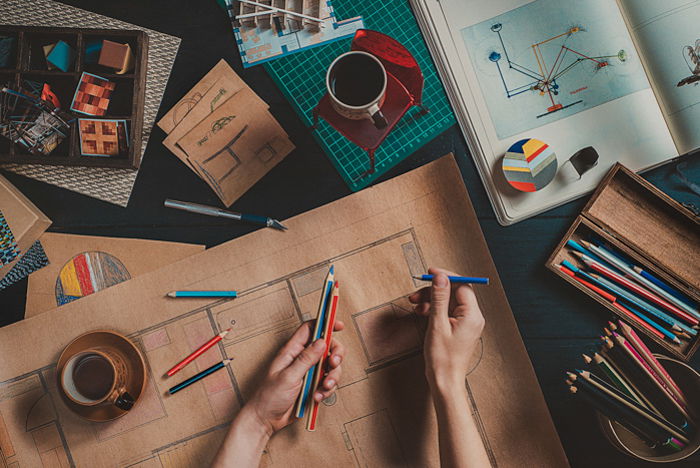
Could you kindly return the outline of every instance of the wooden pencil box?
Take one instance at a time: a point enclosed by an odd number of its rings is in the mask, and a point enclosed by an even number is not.
[[[565,245],[569,239],[579,242],[583,240],[600,239],[627,256],[644,269],[685,294],[696,302],[700,302],[700,220],[680,204],[626,167],[618,163],[608,173],[547,261],[546,266],[563,279],[604,306],[613,314],[623,319],[639,333],[643,334],[674,355],[687,362],[697,349],[700,338],[700,333],[689,341],[683,340],[678,344],[659,338],[625,317],[610,303],[560,270],[559,265],[565,260],[580,266],[578,260]]]
[[[0,67],[0,87],[7,86],[16,90],[24,80],[48,84],[60,102],[60,108],[76,119],[70,124],[70,134],[47,155],[34,154],[22,145],[0,136],[0,163],[9,163],[99,167],[137,169],[140,163],[147,66],[148,36],[144,31],[129,30],[46,27],[0,25],[0,38],[13,38],[9,57]],[[109,156],[92,154],[82,147],[77,119],[120,121],[120,136],[125,125],[126,149]],[[70,111],[83,72],[98,76],[115,83],[105,115],[87,115]],[[129,70],[123,73],[88,59],[91,45],[105,40],[119,45],[128,44],[131,53]],[[60,41],[69,48],[74,57],[65,71],[49,64],[45,48]]]

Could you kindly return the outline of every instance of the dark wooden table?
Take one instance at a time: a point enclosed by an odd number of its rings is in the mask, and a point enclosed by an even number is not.
[[[498,225],[459,128],[454,126],[418,151],[389,173],[384,179],[403,173],[450,152],[455,154],[535,370],[571,465],[576,467],[605,466],[625,467],[646,465],[620,453],[603,438],[590,409],[571,399],[564,384],[564,371],[581,365],[581,353],[591,349],[609,316],[602,307],[544,269],[544,262],[582,207],[587,197],[507,228]],[[65,0],[63,2],[183,38],[161,107],[161,114],[168,109],[223,56],[270,106],[271,111],[289,134],[298,148],[232,206],[240,212],[265,213],[282,220],[345,196],[351,193],[262,66],[242,70],[226,15],[213,0],[122,0],[118,2],[96,2],[85,0]],[[210,247],[250,232],[255,228],[164,209],[162,203],[166,197],[219,205],[218,199],[210,189],[162,146],[163,131],[154,129],[129,205],[126,209],[3,171],[4,175],[53,220],[52,232],[144,238],[204,244]],[[23,319],[26,280],[0,293],[0,326]],[[700,206],[700,198],[685,189],[673,176],[673,167],[669,165],[650,172],[644,176],[678,200]],[[689,160],[688,175],[700,182],[700,160],[697,156]],[[693,461],[680,462],[674,466],[698,466],[700,459],[696,454]],[[700,357],[696,356],[691,365],[700,370]]]

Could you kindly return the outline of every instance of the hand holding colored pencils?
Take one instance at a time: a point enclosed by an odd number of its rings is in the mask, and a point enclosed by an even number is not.
[[[339,296],[339,283],[334,280],[335,274],[334,267],[331,266],[322,287],[316,320],[311,338],[315,341],[321,339],[325,340],[326,348],[319,363],[311,367],[305,376],[302,385],[295,407],[294,415],[298,418],[302,418],[308,413],[306,429],[310,431],[315,430],[319,406],[319,402],[314,400],[313,395],[323,376],[326,361],[332,341],[332,334],[335,322]]]

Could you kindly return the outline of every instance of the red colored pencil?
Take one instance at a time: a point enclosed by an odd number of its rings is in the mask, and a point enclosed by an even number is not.
[[[602,289],[583,279],[574,273],[574,272],[562,265],[561,264],[560,270],[573,278],[577,281],[600,295],[604,298],[611,302],[615,302],[616,297],[610,294]]]
[[[335,322],[337,307],[339,299],[339,283],[336,281],[334,288],[330,312],[328,318],[326,325],[325,337],[326,347],[325,351],[317,367],[311,394],[309,395],[312,405],[307,422],[307,431],[315,431],[317,418],[320,402],[316,401],[313,396],[319,384],[324,371],[325,362],[329,354],[332,341],[332,335]]]
[[[617,302],[613,302],[612,305],[622,312],[626,316],[630,319],[634,321],[654,335],[663,340],[666,336],[662,333],[641,319],[629,310]]]
[[[192,353],[172,368],[167,372],[167,376],[172,376],[213,346],[220,341],[229,333],[231,329],[230,328],[223,331],[205,343]]]
[[[625,287],[646,300],[655,304],[675,314],[675,315],[693,325],[698,325],[700,321],[692,316],[642,287],[622,276],[616,273],[588,257],[582,254],[579,256],[584,263],[594,270],[607,277],[613,281]]]
[[[622,333],[632,345],[636,347],[640,355],[644,357],[647,362],[666,383],[668,387],[678,400],[679,400],[686,409],[688,405],[684,394],[673,379],[637,334],[632,328],[621,320],[618,320],[619,326]]]
[[[622,312],[625,316],[634,321],[654,335],[662,339],[665,337],[663,334],[638,317],[629,310],[617,302],[617,298],[611,294],[581,278],[572,271],[561,264],[560,270],[573,278],[580,283],[584,285],[610,302],[616,308]]]
[[[660,389],[667,398],[686,419],[690,420],[690,417],[685,407],[670,389],[666,383],[651,367],[648,363],[639,353],[630,342],[626,340],[620,335],[616,334],[616,338],[627,351],[629,355],[633,358],[648,376],[650,380]]]

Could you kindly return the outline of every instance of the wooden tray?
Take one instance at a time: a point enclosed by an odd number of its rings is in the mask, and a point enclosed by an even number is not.
[[[0,136],[0,162],[24,163],[52,165],[100,167],[138,169],[140,161],[147,64],[148,38],[146,32],[135,30],[93,29],[17,26],[0,26],[0,36],[11,36],[16,38],[15,56],[9,67],[0,68],[0,85],[11,84],[14,88],[24,79],[48,83],[61,102],[61,107],[77,119],[71,125],[70,135],[48,155],[33,155],[20,145]],[[127,121],[129,148],[127,155],[106,157],[81,155],[77,118],[95,119],[118,119]],[[94,117],[69,111],[76,88],[83,72],[91,73],[117,83],[106,115]],[[111,69],[95,64],[85,64],[85,48],[88,41],[106,39],[121,43],[128,43],[134,55],[134,71],[124,74],[117,74]],[[59,70],[48,70],[42,46],[53,43],[61,39],[77,52],[73,67],[66,72]]]
[[[640,266],[685,294],[696,302],[700,303],[700,220],[680,204],[635,173],[618,163],[611,170],[603,180],[589,201],[547,261],[546,266],[556,274],[600,303],[639,332],[644,334],[677,357],[687,362],[697,349],[700,339],[700,333],[690,341],[682,340],[680,345],[658,338],[625,317],[607,301],[558,269],[563,259],[578,265],[578,261],[565,246],[568,240],[589,240],[593,237],[600,238],[620,251]]]

